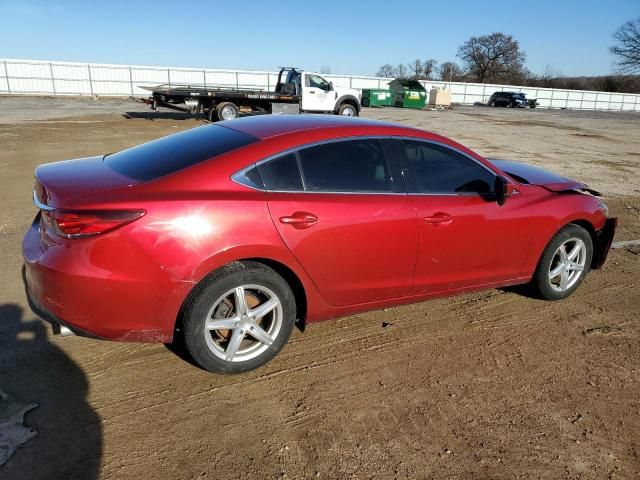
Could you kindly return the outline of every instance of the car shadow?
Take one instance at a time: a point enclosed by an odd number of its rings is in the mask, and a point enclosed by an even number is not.
[[[541,296],[537,293],[530,283],[525,284],[521,284],[498,288],[498,290],[519,295],[520,296],[536,300],[542,300]]]
[[[24,309],[16,303],[0,304],[0,390],[14,398],[27,403],[36,402],[40,406],[25,415],[25,424],[37,431],[37,435],[17,449],[0,469],[0,479],[29,480],[56,478],[89,480],[98,478],[102,454],[102,431],[100,418],[87,401],[88,381],[82,369],[60,348],[48,340],[46,323],[38,319],[24,319]]]

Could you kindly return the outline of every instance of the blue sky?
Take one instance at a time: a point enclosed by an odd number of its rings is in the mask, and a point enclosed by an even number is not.
[[[566,75],[595,75],[611,73],[612,59],[607,48],[613,43],[612,34],[623,22],[640,16],[640,0],[597,1],[593,0],[541,0],[532,2],[460,0],[444,1],[337,1],[333,0],[277,2],[240,0],[142,1],[30,1],[0,0],[0,58],[10,58],[217,68],[272,69],[282,65],[294,65],[313,71],[327,64],[333,73],[374,74],[382,63],[406,63],[418,58],[434,58],[440,62],[454,60],[458,47],[471,36],[498,31],[514,35],[527,55],[527,68],[540,73],[548,65]]]

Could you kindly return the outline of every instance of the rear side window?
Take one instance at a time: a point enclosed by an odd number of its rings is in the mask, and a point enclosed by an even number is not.
[[[258,141],[258,139],[247,134],[231,129],[217,125],[207,125],[164,137],[105,157],[105,162],[109,167],[125,176],[142,181],[148,181],[180,170],[206,160]]]
[[[263,183],[268,190],[283,191],[303,191],[303,186],[300,174],[296,157],[294,153],[290,153],[259,165],[258,170]]]
[[[413,141],[404,141],[404,147],[409,167],[416,181],[418,193],[448,194],[471,193],[492,193],[496,175],[464,155],[446,147],[429,143]]]
[[[392,192],[391,178],[379,140],[370,139],[334,142],[303,149],[299,152],[301,165],[306,191],[347,192]]]

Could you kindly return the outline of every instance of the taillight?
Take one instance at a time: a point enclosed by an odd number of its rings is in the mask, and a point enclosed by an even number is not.
[[[67,238],[80,238],[98,235],[115,229],[123,226],[143,216],[146,212],[139,210],[113,210],[91,211],[81,211],[59,210],[42,211],[46,224],[58,235]]]

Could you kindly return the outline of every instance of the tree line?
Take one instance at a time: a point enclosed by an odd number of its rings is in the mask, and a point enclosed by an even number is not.
[[[539,87],[636,93],[640,93],[640,18],[623,24],[614,34],[615,45],[609,48],[616,61],[615,73],[603,76],[579,77],[568,77],[548,65],[542,73],[537,74],[530,71],[526,66],[526,54],[520,47],[519,42],[510,35],[498,32],[471,38],[458,48],[457,56],[461,64],[454,61],[447,61],[440,63],[431,58],[425,60],[417,59],[407,64],[384,64],[377,70],[377,77],[410,78],[420,80],[437,80],[457,82],[490,83]]]

